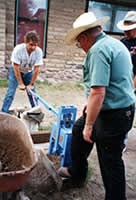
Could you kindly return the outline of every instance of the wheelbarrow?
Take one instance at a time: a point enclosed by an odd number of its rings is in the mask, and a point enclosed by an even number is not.
[[[19,191],[26,181],[29,175],[33,169],[35,167],[38,160],[36,154],[33,147],[33,143],[29,132],[24,122],[19,119],[18,118],[5,113],[0,113],[0,192],[2,192],[2,196],[3,200],[7,200],[8,199],[7,194],[8,192],[12,192],[13,194],[11,199],[16,199],[15,197],[16,192]]]

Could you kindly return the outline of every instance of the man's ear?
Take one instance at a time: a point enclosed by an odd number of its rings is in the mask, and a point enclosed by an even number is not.
[[[83,33],[80,37],[80,41],[85,44],[88,42],[88,38],[86,34]]]

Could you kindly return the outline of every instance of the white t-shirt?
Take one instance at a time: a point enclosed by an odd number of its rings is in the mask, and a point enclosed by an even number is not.
[[[43,54],[41,48],[37,47],[36,47],[35,51],[34,51],[29,55],[26,48],[26,44],[24,43],[20,44],[18,44],[14,49],[12,53],[11,59],[12,63],[15,63],[19,65],[19,68],[20,72],[27,73],[32,71],[34,66],[41,65],[43,64]]]

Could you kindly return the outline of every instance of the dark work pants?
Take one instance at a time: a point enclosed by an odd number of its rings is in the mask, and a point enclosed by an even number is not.
[[[93,128],[92,139],[96,144],[97,153],[102,177],[105,189],[106,194],[105,195],[105,200],[126,200],[125,178],[125,174],[124,163],[122,159],[122,153],[124,146],[124,142],[125,136],[131,128],[134,116],[134,105],[121,109],[116,109],[105,111],[101,111],[97,118]],[[72,166],[68,169],[73,178],[78,181],[84,181],[87,175],[88,167],[87,157],[88,157],[93,147],[93,144],[85,142],[83,138],[82,132],[84,128],[85,122],[85,118],[80,117],[73,126],[71,144],[71,148]]]

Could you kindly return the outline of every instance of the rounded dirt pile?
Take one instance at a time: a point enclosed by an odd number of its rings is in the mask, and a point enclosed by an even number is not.
[[[33,160],[32,144],[30,138],[29,133],[24,123],[20,120],[8,114],[0,113],[0,160],[0,172],[6,172],[13,171],[22,170],[31,166],[32,166]]]

